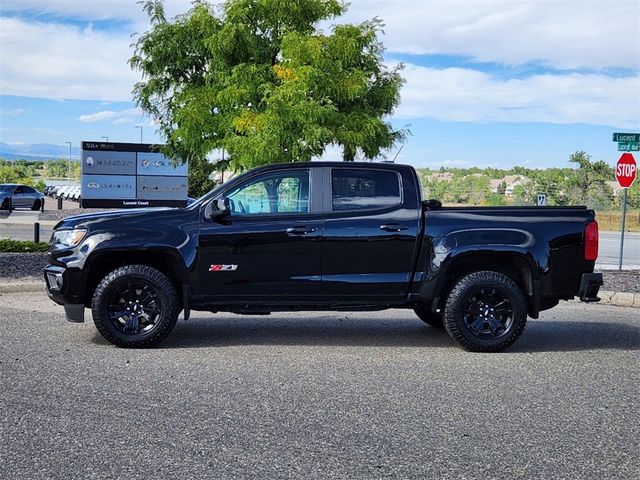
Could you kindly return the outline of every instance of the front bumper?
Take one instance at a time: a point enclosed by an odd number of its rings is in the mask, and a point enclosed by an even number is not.
[[[597,296],[600,286],[603,286],[603,277],[602,273],[585,273],[582,275],[579,292],[579,297],[582,302],[597,302],[601,299]]]
[[[69,274],[69,270],[63,267],[56,265],[47,265],[44,270],[44,275],[47,293],[50,299],[56,303],[64,307],[67,320],[74,323],[80,323],[84,322],[84,304],[79,302],[81,297],[79,292],[73,292],[70,287]]]

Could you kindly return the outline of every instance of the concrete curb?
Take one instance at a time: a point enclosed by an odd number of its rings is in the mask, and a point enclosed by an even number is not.
[[[20,293],[31,292],[39,292],[45,290],[45,284],[44,280],[39,282],[15,282],[10,283],[0,284],[0,294]]]
[[[620,306],[640,308],[640,293],[621,292],[605,291],[603,290],[598,293],[598,295],[602,300],[598,303]]]
[[[626,307],[640,308],[640,293],[620,292],[606,291],[602,290],[598,294],[601,299],[598,303],[602,304]],[[5,294],[31,292],[37,292],[44,291],[45,287],[44,281],[39,282],[18,282],[6,283],[0,286],[0,294]]]

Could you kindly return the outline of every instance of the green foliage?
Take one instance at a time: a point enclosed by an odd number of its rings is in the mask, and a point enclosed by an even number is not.
[[[509,169],[448,168],[430,169],[426,168],[418,169],[423,188],[424,198],[437,198],[446,203],[477,204],[492,205],[512,204],[517,205],[535,205],[538,194],[545,193],[549,206],[584,205],[597,210],[607,210],[620,207],[623,193],[618,191],[615,196],[610,183],[615,180],[612,167],[602,160],[593,162],[588,154],[580,150],[570,156],[569,162],[578,168],[560,168],[534,169],[518,166]],[[513,187],[513,197],[504,195],[507,185],[504,180],[496,187],[497,193],[490,193],[484,179],[503,179],[508,176],[522,178],[522,183]],[[629,208],[640,208],[640,181],[628,190]],[[447,173],[453,179],[439,180],[430,176]]]
[[[15,252],[19,253],[38,252],[45,252],[49,249],[49,244],[41,242],[39,243],[35,243],[31,241],[25,241],[6,239],[0,239],[0,252]]]
[[[337,25],[327,35],[316,30],[318,23],[344,14],[347,6],[336,0],[228,0],[217,9],[203,0],[195,1],[192,9],[170,22],[166,20],[161,0],[147,0],[142,5],[151,18],[152,27],[137,40],[130,65],[143,73],[144,81],[136,85],[133,94],[138,105],[158,123],[160,133],[167,139],[165,153],[175,159],[188,160],[192,173],[190,181],[198,191],[204,190],[203,180],[214,168],[205,158],[213,151],[224,151],[232,171],[275,162],[307,161],[321,154],[328,145],[342,145],[344,161],[358,157],[375,158],[404,138],[405,132],[393,129],[385,119],[398,104],[401,84],[400,66],[388,70],[382,59],[383,48],[377,37],[383,25],[376,19],[357,25]]]
[[[504,194],[496,193],[490,193],[481,203],[482,205],[493,206],[506,206],[507,204]]]
[[[45,166],[47,170],[47,175],[52,178],[69,178],[69,163],[68,159],[58,159],[46,162]],[[71,179],[80,179],[80,163],[77,161],[71,161]]]

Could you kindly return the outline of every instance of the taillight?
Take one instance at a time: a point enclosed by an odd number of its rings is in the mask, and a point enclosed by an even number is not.
[[[584,256],[585,260],[594,261],[598,258],[599,238],[598,223],[594,220],[586,225],[585,233]]]

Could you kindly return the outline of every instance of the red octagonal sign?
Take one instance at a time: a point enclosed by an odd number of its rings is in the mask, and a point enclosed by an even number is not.
[[[631,153],[623,153],[617,163],[615,172],[616,178],[620,186],[624,188],[629,188],[633,183],[636,177],[637,169],[636,161]]]

